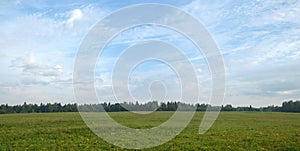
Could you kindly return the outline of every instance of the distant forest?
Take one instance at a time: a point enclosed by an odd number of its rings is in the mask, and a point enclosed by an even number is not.
[[[198,104],[194,105],[177,102],[171,102],[163,103],[165,102],[159,103],[155,101],[142,104],[137,103],[139,102],[133,103],[118,103],[110,104],[112,103],[93,104],[77,105],[76,103],[72,104],[66,104],[62,105],[61,103],[50,103],[44,104],[42,103],[38,105],[36,104],[28,104],[25,102],[21,105],[10,106],[7,104],[2,104],[0,107],[0,114],[13,113],[34,113],[57,112],[76,112],[80,111],[93,112],[103,112],[104,110],[108,112],[132,111],[151,111],[155,110],[160,111],[173,111],[177,110],[177,109],[180,104],[180,110],[184,111],[188,111],[196,109],[196,111],[205,111],[209,105],[212,108],[219,109],[220,107],[214,107],[207,104]],[[295,101],[289,100],[291,101],[286,101],[282,103],[282,106],[271,106],[265,107],[255,108],[251,106],[239,107],[234,107],[229,104],[221,107],[221,111],[251,111],[274,112],[300,112],[300,101]]]

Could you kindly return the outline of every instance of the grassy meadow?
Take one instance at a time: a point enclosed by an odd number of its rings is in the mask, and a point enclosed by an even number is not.
[[[257,112],[221,112],[218,118],[210,130],[202,136],[198,134],[199,125],[204,114],[203,112],[197,112],[188,127],[172,140],[162,145],[144,150],[300,150],[300,113]],[[4,114],[0,115],[0,150],[127,150],[112,145],[104,141],[93,133],[85,124],[78,113],[33,113],[29,114]],[[114,112],[110,114],[115,120],[124,125],[134,128],[149,128],[160,124],[168,119],[174,112],[156,112],[149,114],[135,114],[127,112]]]

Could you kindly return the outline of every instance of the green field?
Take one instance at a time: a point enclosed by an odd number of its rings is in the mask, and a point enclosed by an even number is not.
[[[145,150],[300,150],[300,113],[251,112],[221,112],[221,113],[211,129],[203,135],[198,135],[198,129],[204,112],[197,112],[189,125],[182,133],[172,140],[160,146]],[[85,124],[78,113],[34,113],[30,114],[6,114],[0,115],[0,150],[125,150],[107,143],[93,133]],[[137,115],[126,112],[109,113],[113,118],[124,125],[135,128],[147,128],[155,126],[168,119],[172,114],[172,112],[157,112],[147,115]]]

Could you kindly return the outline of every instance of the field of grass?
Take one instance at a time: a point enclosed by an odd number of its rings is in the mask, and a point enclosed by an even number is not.
[[[204,112],[196,113],[192,121],[184,131],[174,139],[160,146],[145,150],[300,150],[300,113],[284,113],[262,112],[222,112],[210,130],[203,135],[198,135],[198,129]],[[85,124],[78,113],[33,113],[31,114],[6,114],[0,115],[0,150],[126,150],[107,143],[93,133]],[[115,120],[124,125],[135,128],[147,128],[156,126],[165,121],[172,115],[172,112],[157,112],[147,115],[137,115],[126,112],[109,113]]]

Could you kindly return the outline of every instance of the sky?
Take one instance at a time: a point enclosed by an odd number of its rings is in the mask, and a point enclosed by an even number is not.
[[[0,104],[21,104],[25,101],[29,103],[45,103],[50,102],[75,103],[72,81],[74,62],[81,43],[90,29],[105,17],[118,10],[135,4],[152,3],[165,4],[176,7],[190,14],[200,22],[207,30],[215,41],[223,58],[226,74],[226,90],[223,104],[231,104],[235,106],[246,106],[251,105],[255,107],[274,105],[280,105],[283,101],[300,99],[300,72],[299,68],[300,62],[300,0],[268,0],[264,1],[256,0],[232,0],[219,1],[183,0],[179,2],[169,1],[113,1],[105,0],[101,1],[91,0],[80,1],[36,0],[1,0],[0,5],[0,78]],[[212,82],[208,65],[203,56],[187,38],[173,30],[164,27],[149,25],[142,25],[124,31],[111,40],[101,54],[95,67],[95,88],[100,99],[114,102],[112,87],[112,74],[114,65],[124,50],[135,44],[149,40],[160,40],[175,46],[191,61],[197,71],[198,83],[202,100],[197,101],[200,103],[209,101]],[[173,70],[162,62],[155,60],[146,62],[135,67],[130,74],[128,87],[132,96],[136,99],[144,100],[151,99],[149,92],[149,87],[158,92],[164,92],[168,99],[176,99],[180,91],[180,81]]]

